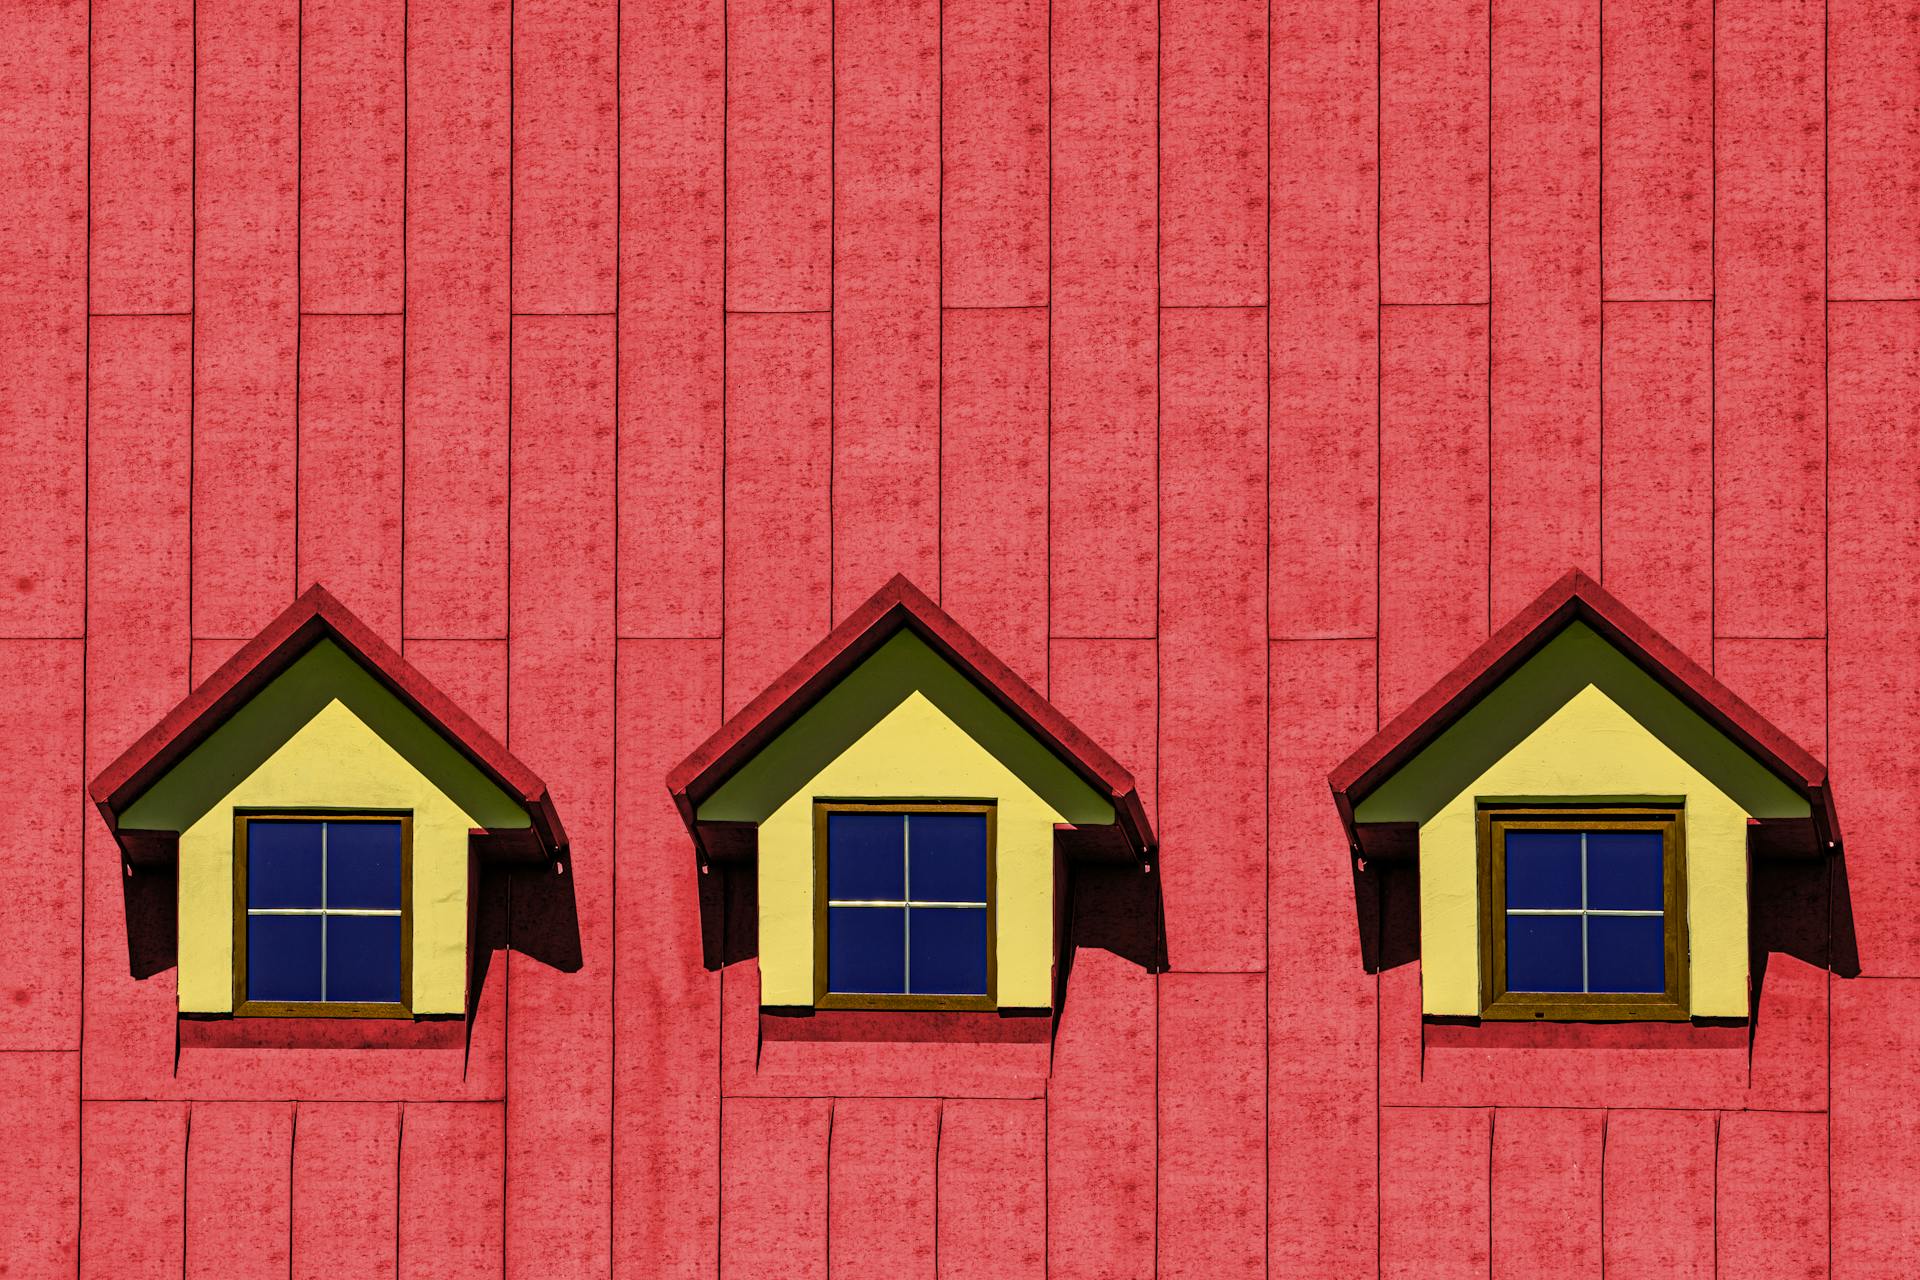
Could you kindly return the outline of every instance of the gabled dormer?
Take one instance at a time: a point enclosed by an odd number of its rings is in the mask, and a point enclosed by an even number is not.
[[[1423,1011],[1431,1016],[1590,1020],[1748,1017],[1749,857],[1818,857],[1838,848],[1839,833],[1825,767],[1585,575],[1568,573],[1338,768],[1329,779],[1356,858],[1418,860]]]
[[[541,780],[325,590],[315,585],[299,598],[94,780],[89,792],[121,848],[128,876],[170,864],[178,874],[178,1004],[182,1014],[352,1017],[454,1016],[466,1011],[475,859],[561,859],[567,837]]]

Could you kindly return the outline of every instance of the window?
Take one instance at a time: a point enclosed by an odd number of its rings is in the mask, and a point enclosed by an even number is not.
[[[816,804],[816,1005],[828,1008],[956,1009],[994,1007],[993,807],[961,804],[880,805]]]
[[[404,815],[237,815],[235,821],[235,1012],[242,1015],[409,1016],[410,976],[411,818]]]
[[[1482,879],[1482,956],[1487,1018],[1676,1019],[1687,1017],[1684,867],[1680,813],[1677,809],[1625,808],[1600,810],[1482,809],[1479,814]]]

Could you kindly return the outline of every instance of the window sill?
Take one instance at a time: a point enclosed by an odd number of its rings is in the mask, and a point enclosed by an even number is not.
[[[373,1017],[205,1017],[184,1015],[179,1018],[179,1045],[184,1049],[464,1049],[467,1035],[466,1019],[456,1016],[435,1018]]]

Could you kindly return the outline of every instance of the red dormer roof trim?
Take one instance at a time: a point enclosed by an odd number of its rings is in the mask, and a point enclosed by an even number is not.
[[[88,793],[124,848],[140,837],[118,830],[118,815],[273,680],[322,639],[333,639],[398,699],[442,735],[530,815],[533,832],[548,855],[557,858],[566,848],[567,838],[546,786],[537,776],[329,592],[317,584],[309,588],[92,781]]]
[[[837,683],[902,629],[910,630],[1115,805],[1116,823],[1137,858],[1150,861],[1156,846],[1153,830],[1132,775],[902,574],[896,575],[683,761],[668,777],[668,787],[690,831],[701,840],[696,810],[738,768],[780,734]]]
[[[1491,690],[1575,620],[1586,623],[1678,698],[1809,800],[1816,850],[1837,849],[1840,839],[1826,767],[1582,571],[1566,573],[1328,775],[1352,847],[1359,852],[1364,841],[1353,817],[1355,807],[1404,764],[1433,741]],[[1405,843],[1406,833],[1380,831],[1364,843],[1398,851]]]

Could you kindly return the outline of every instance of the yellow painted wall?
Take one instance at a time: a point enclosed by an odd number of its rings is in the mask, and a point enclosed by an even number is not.
[[[183,1012],[230,1012],[233,1007],[233,810],[405,810],[413,814],[413,1011],[418,1014],[459,1014],[465,1011],[467,972],[469,830],[474,827],[519,828],[530,824],[526,812],[337,646],[326,641],[299,659],[137,800],[121,815],[122,828],[179,831],[178,1005]]]
[[[818,800],[997,801],[996,920],[997,1003],[1003,1007],[1049,1008],[1052,998],[1054,829],[1055,823],[1104,824],[1114,821],[1113,807],[958,672],[909,632],[901,632],[850,674],[715,792],[699,809],[701,819],[757,822],[761,1000],[767,1005],[811,1005],[814,1001],[814,802]]]
[[[1597,687],[1589,683],[1420,825],[1421,954],[1424,1010],[1427,1014],[1476,1016],[1481,1012],[1476,801],[1525,802],[1573,797],[1622,803],[1684,797],[1691,1010],[1695,1016],[1746,1017],[1748,1012],[1747,810]]]

